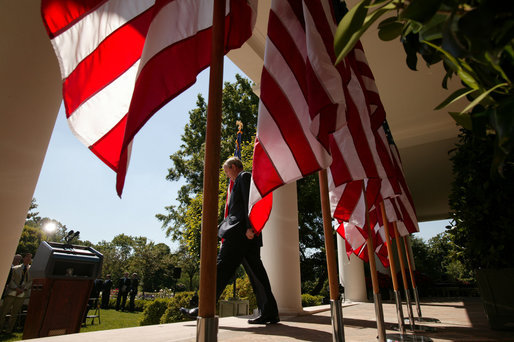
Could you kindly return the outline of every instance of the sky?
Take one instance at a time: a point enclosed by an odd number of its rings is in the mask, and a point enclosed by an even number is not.
[[[165,179],[169,169],[172,165],[169,156],[179,149],[184,126],[189,120],[188,112],[196,107],[196,99],[200,92],[208,100],[208,90],[209,68],[199,75],[196,83],[157,112],[136,135],[122,198],[118,197],[115,190],[115,173],[75,138],[68,126],[63,106],[61,106],[34,194],[38,208],[39,216],[54,219],[65,225],[70,230],[80,231],[80,238],[95,243],[102,241],[111,241],[113,237],[122,233],[132,236],[144,236],[156,243],[166,243],[174,250],[177,246],[166,235],[155,215],[159,213],[165,214],[165,206],[177,205],[176,196],[182,182],[170,182]],[[419,236],[426,240],[444,230],[447,221],[435,221],[428,223],[421,223]],[[234,82],[236,73],[246,76],[229,59],[225,57],[224,70],[224,82]]]

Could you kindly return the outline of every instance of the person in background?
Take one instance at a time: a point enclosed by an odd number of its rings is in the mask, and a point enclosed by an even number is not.
[[[11,265],[7,280],[3,291],[2,294],[2,299],[4,298],[7,290],[7,287],[11,279],[12,275],[12,271],[13,267],[18,265],[21,263],[22,259],[22,255],[18,254],[16,254],[13,259],[12,265]]]
[[[102,293],[102,301],[101,308],[104,309],[108,309],[109,305],[110,295],[111,289],[113,285],[110,274],[107,274],[105,280],[103,284]]]
[[[131,275],[130,285],[130,289],[129,298],[130,298],[129,305],[129,311],[133,313],[135,306],[135,298],[138,292],[138,288],[139,282],[136,272]]]
[[[116,303],[116,310],[117,312],[120,308],[120,302],[121,304],[121,311],[124,311],[127,297],[128,293],[130,289],[130,278],[128,277],[129,273],[125,272],[123,277],[119,279],[118,284],[118,293]]]
[[[23,264],[12,267],[12,275],[7,287],[6,295],[0,311],[0,332],[2,332],[4,328],[6,315],[10,312],[10,316],[6,331],[8,333],[12,333],[17,318],[22,308],[24,302],[30,295],[30,291],[32,283],[32,278],[30,275],[30,265],[32,261],[32,253],[25,253],[23,256]]]

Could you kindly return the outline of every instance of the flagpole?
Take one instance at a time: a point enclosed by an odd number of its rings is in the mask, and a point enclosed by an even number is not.
[[[385,342],[386,340],[382,305],[379,288],[377,271],[375,261],[375,253],[373,245],[372,230],[371,230],[369,214],[369,208],[366,197],[366,191],[365,186],[363,181],[362,186],[362,193],[364,197],[365,208],[366,218],[366,227],[368,236],[367,239],[367,247],[370,270],[372,282],[376,317],[377,322],[378,340],[380,342]]]
[[[334,232],[331,221],[330,205],[328,191],[328,183],[327,170],[325,169],[318,172],[319,179],[320,193],[325,241],[325,248],[330,295],[331,305],[331,313],[333,333],[333,342],[340,342],[345,341],[342,309],[342,305],[340,297],[337,275],[335,248],[333,236]]]
[[[396,238],[396,243],[402,276],[406,299],[409,319],[412,332],[415,328],[415,324],[414,322],[409,289],[407,278],[405,271],[405,267],[404,256],[402,248],[400,245],[400,237],[398,231],[396,222],[393,222],[393,228]]]
[[[419,321],[422,321],[422,316],[419,299],[418,289],[416,283],[414,274],[413,269],[412,261],[410,253],[408,246],[408,243],[405,236],[404,238],[402,239],[406,254],[406,257],[408,264],[410,276],[413,290],[416,303],[417,310]]]
[[[216,297],[216,264],[217,242],[217,228],[220,156],[221,122],[222,94],[223,70],[225,0],[215,0],[213,11],[212,41],[207,120],[205,147],[204,181],[203,192],[202,227],[201,235],[199,309],[197,321],[197,336],[196,341],[206,342],[217,341],[218,320],[215,315]]]
[[[391,237],[389,231],[389,225],[384,205],[384,201],[380,201],[380,207],[383,223],[386,240],[386,244],[388,255],[391,275],[394,291],[396,307],[398,323],[399,330],[401,334],[405,334],[404,320],[402,304],[401,295],[399,290],[396,267],[394,256],[392,248],[392,242]]]

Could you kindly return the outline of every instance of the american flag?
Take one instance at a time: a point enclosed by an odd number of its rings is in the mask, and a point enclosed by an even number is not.
[[[133,137],[156,111],[195,82],[197,74],[210,65],[213,0],[98,0],[77,1],[67,0],[43,0],[41,5],[43,21],[59,61],[63,83],[63,96],[68,122],[75,136],[105,163],[117,173],[117,191],[121,196]],[[225,19],[225,53],[232,49],[240,47],[251,35],[256,16],[256,0],[227,0]]]
[[[336,24],[332,14],[331,1],[310,1],[290,0],[286,1],[273,1],[270,13],[264,65],[261,82],[261,94],[256,142],[254,151],[253,174],[250,195],[250,220],[256,230],[261,230],[268,219],[272,204],[271,194],[274,189],[324,168],[329,168],[329,184],[332,215],[340,224],[336,229],[346,240],[350,250],[367,260],[366,243],[367,234],[364,229],[366,221],[366,200],[371,219],[375,249],[383,263],[387,265],[387,255],[380,229],[381,218],[375,214],[381,199],[387,199],[386,209],[390,219],[397,219],[398,210],[395,199],[402,190],[397,179],[396,165],[383,128],[385,113],[360,43],[340,65],[334,67],[333,36]]]
[[[255,230],[260,231],[268,219],[272,203],[271,192],[282,185],[292,182],[314,172],[328,167],[332,161],[329,150],[329,135],[344,125],[346,111],[343,86],[345,75],[343,65],[334,66],[335,56],[333,48],[334,34],[336,26],[330,1],[313,1],[283,0],[272,1],[269,19],[264,64],[261,80],[261,93],[259,107],[257,135],[254,150],[249,206],[250,210],[250,220]]]
[[[366,123],[371,130],[374,147],[370,151],[377,154],[371,162],[361,158],[361,162],[357,161],[361,154],[353,152],[362,149],[363,143],[355,144],[357,134],[337,132],[333,135],[338,143],[334,144],[332,150],[334,161],[330,168],[330,185],[331,207],[333,215],[340,224],[336,229],[345,239],[348,254],[353,252],[364,260],[368,259],[366,244],[367,232],[365,228],[366,216],[364,197],[361,178],[365,179],[365,186],[370,225],[373,230],[373,239],[376,253],[384,265],[388,264],[382,218],[379,205],[383,201],[388,222],[397,222],[401,236],[416,231],[417,224],[414,208],[402,169],[398,151],[394,142],[385,118],[385,111],[378,94],[373,75],[365,57],[360,42],[344,61],[351,65],[357,85],[353,87],[349,87],[348,108],[357,110],[358,116],[348,112],[349,117],[362,118],[357,122]],[[354,173],[357,183],[351,181],[352,177],[345,176],[347,164],[357,169],[361,166],[377,166],[378,175],[365,171],[366,176],[362,177],[362,169]],[[350,132],[352,123],[348,118]],[[369,116],[369,125],[366,121]],[[338,138],[340,134],[344,138]],[[355,106],[350,105],[355,102]]]

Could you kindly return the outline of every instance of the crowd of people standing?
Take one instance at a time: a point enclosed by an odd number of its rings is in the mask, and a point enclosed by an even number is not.
[[[125,311],[127,298],[129,298],[128,312],[133,312],[135,309],[135,299],[138,293],[139,281],[137,274],[133,273],[129,278],[129,272],[125,272],[123,276],[118,280],[116,284],[112,281],[110,274],[107,274],[105,280],[99,279],[95,280],[92,292],[90,298],[101,300],[101,309],[108,309],[110,299],[111,291],[113,287],[118,289],[115,307],[115,311]]]

